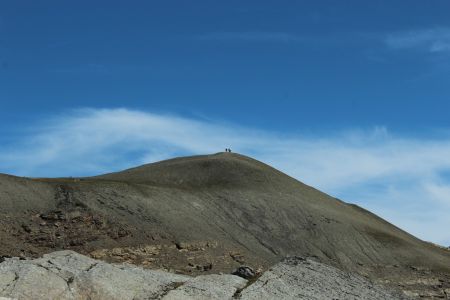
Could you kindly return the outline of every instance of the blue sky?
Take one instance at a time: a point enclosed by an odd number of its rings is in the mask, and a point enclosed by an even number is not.
[[[270,163],[291,175],[336,196],[370,209],[397,225],[424,239],[450,246],[450,234],[442,228],[450,228],[450,117],[450,1],[437,0],[430,3],[422,1],[111,1],[18,1],[0,2],[0,172],[26,176],[70,176],[98,174],[174,156],[216,152],[228,147]]]

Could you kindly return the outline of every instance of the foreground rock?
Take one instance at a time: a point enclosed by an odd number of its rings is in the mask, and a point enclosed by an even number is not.
[[[405,299],[398,295],[388,292],[383,288],[374,285],[361,277],[352,275],[314,261],[297,258],[290,258],[285,260],[266,272],[252,284],[239,276],[231,275],[205,275],[193,277],[155,270],[149,270],[131,265],[110,264],[89,258],[71,251],[60,251],[45,255],[41,258],[33,260],[7,259],[0,264],[0,298],[25,299],[160,299],[168,300],[187,299],[231,299],[235,298],[248,299]]]
[[[240,298],[245,300],[256,299],[342,299],[350,300],[353,299],[371,299],[376,300],[407,299],[405,296],[392,292],[387,291],[385,287],[376,286],[361,276],[350,274],[312,260],[294,257],[285,260],[264,273],[257,281],[242,291]]]
[[[45,255],[39,259],[32,260],[6,259],[0,266],[0,296],[18,299],[191,299],[231,299],[234,293],[245,285],[247,281],[239,277],[231,275],[210,275],[200,276],[195,278],[156,270],[147,270],[131,265],[115,265],[95,260],[71,251],[60,251]]]
[[[231,275],[200,275],[188,281],[183,285],[178,288],[171,291],[162,299],[166,300],[200,299],[232,299],[235,293],[246,285],[247,281],[237,276]]]

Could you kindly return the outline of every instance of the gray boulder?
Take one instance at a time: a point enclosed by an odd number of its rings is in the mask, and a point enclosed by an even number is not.
[[[244,278],[245,279],[251,279],[255,277],[256,275],[254,271],[251,267],[246,266],[242,266],[238,268],[231,274]]]
[[[199,276],[195,278],[156,270],[149,270],[131,265],[110,264],[89,258],[71,251],[60,251],[45,255],[41,258],[33,260],[21,260],[14,258],[7,258],[0,266],[0,297],[7,297],[15,299],[89,299],[94,300],[99,299],[155,299],[231,299],[235,292],[246,284],[247,280],[231,275],[211,275]]]
[[[286,259],[265,272],[256,282],[244,289],[241,293],[240,298],[244,300],[257,299],[306,299],[310,300],[315,299],[342,299],[351,300],[356,299],[379,300],[407,299],[402,295],[388,291],[383,287],[377,286],[366,279],[360,276],[344,272],[338,269],[315,261],[298,257],[292,257]]]
[[[46,255],[42,258],[33,260],[6,259],[0,266],[0,296],[18,299],[159,299],[170,290],[189,280],[190,277],[154,270],[148,270],[128,265],[114,265],[94,260],[71,251],[60,251]]]

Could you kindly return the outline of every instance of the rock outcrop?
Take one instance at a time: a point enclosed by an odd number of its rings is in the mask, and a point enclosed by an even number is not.
[[[15,299],[160,299],[168,300],[189,299],[357,299],[403,299],[403,297],[389,292],[384,288],[374,285],[362,277],[344,272],[334,268],[308,259],[298,258],[289,258],[278,264],[265,273],[257,280],[252,283],[238,276],[225,274],[215,274],[193,277],[156,270],[150,270],[127,264],[111,264],[93,259],[71,251],[60,251],[45,255],[40,259],[28,260],[16,258],[7,258],[0,265],[0,297]]]
[[[267,271],[255,282],[243,290],[240,295],[242,300],[261,299],[343,299],[349,300],[356,299],[378,300],[407,299],[407,297],[397,292],[389,291],[384,287],[378,286],[358,275],[344,272],[333,267],[308,259],[297,257],[292,257],[284,260]]]
[[[130,265],[114,265],[94,260],[71,251],[61,251],[46,255],[39,259],[29,260],[8,259],[0,265],[0,296],[9,297],[20,299],[138,299],[159,298],[169,291],[189,280],[189,277],[155,270],[146,270]]]

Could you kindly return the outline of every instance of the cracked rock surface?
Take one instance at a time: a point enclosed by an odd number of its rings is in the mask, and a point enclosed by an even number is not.
[[[410,299],[398,293],[389,291],[384,287],[377,286],[361,276],[348,273],[327,265],[308,259],[296,257],[292,257],[286,259],[267,271],[254,283],[241,292],[240,298],[245,300],[256,299],[342,299],[350,300],[357,299],[379,300],[404,299]]]
[[[60,251],[45,255],[41,258],[32,260],[21,260],[17,258],[9,258],[0,264],[0,299],[162,299],[166,300],[189,299],[407,299],[402,296],[388,291],[383,287],[377,286],[360,276],[350,274],[312,260],[294,257],[286,259],[264,273],[260,278],[253,282],[234,275],[221,275],[215,274],[193,277],[155,270],[150,270],[127,264],[111,264],[89,258],[72,251]]]
[[[201,299],[232,299],[237,290],[243,288],[248,281],[238,276],[230,275],[217,275],[213,274],[211,275],[200,275],[188,281],[183,285],[176,289],[169,292],[164,298],[164,300]]]
[[[7,259],[0,266],[0,296],[18,299],[159,299],[170,290],[189,280],[190,277],[154,270],[145,270],[141,268],[129,265],[114,265],[94,260],[71,251],[60,251],[45,255],[43,258],[32,260]]]

